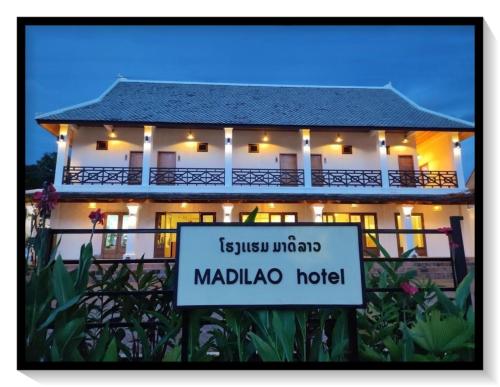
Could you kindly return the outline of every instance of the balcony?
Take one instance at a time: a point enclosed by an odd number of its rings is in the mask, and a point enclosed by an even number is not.
[[[314,169],[311,171],[312,177],[312,185],[315,186],[342,187],[382,187],[382,175],[380,170],[341,170],[319,169]]]
[[[260,169],[242,168],[232,169],[232,185],[249,186],[304,186],[304,171],[301,169]]]
[[[224,168],[150,168],[150,173],[149,184],[152,185],[225,185],[225,172]]]
[[[73,185],[102,185],[106,184],[113,185],[140,185],[142,180],[142,168],[132,167],[64,167],[63,174],[63,180],[64,184]]]
[[[414,171],[388,170],[389,178],[389,185],[392,187],[407,187],[430,188],[458,188],[457,172],[453,171],[420,171],[418,170]]]

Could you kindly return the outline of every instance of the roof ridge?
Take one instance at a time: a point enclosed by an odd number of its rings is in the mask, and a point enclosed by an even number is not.
[[[382,86],[367,86],[329,85],[323,85],[289,84],[272,84],[247,83],[225,82],[212,82],[190,81],[178,81],[156,80],[147,80],[120,78],[117,81],[120,83],[150,83],[167,84],[206,85],[214,85],[237,86],[244,86],[267,87],[285,87],[308,88],[343,88],[366,89],[390,89],[390,83]]]

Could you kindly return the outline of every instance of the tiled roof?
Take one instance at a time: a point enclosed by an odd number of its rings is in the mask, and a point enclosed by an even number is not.
[[[135,81],[120,79],[99,98],[93,101],[38,116],[38,122],[68,122],[129,123],[231,125],[318,127],[344,127],[425,128],[472,129],[474,124],[422,108],[411,101],[390,85],[379,87],[341,87],[223,84]]]

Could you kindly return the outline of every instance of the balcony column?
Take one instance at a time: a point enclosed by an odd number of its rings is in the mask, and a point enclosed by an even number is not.
[[[304,177],[304,187],[308,188],[312,187],[311,162],[310,136],[310,129],[300,129],[302,140],[303,161]]]
[[[63,184],[64,168],[67,162],[69,145],[69,124],[59,124],[59,133],[57,143],[57,154],[55,171],[54,182],[56,189]]]
[[[382,188],[389,188],[388,164],[387,156],[386,139],[386,135],[385,131],[381,130],[378,133],[378,140],[377,147],[379,152],[380,158],[380,166],[382,182]]]
[[[322,223],[322,215],[324,207],[324,205],[322,204],[313,204],[312,207],[314,215],[314,222],[317,223]]]
[[[458,188],[465,189],[466,185],[463,170],[462,157],[461,146],[458,132],[452,134],[452,142],[451,146],[454,148],[452,150],[453,154],[453,159],[455,171],[456,171]]]
[[[138,211],[141,205],[134,203],[127,204],[128,212],[128,218],[127,225],[123,225],[123,228],[132,229],[137,229],[137,221]],[[138,234],[133,234],[127,234],[127,238],[126,249],[125,253],[123,257],[125,259],[137,259],[136,248]]]
[[[142,179],[142,187],[148,187],[150,178],[150,168],[152,167],[151,162],[152,161],[153,145],[154,126],[144,126],[143,151]]]
[[[224,140],[225,148],[224,159],[225,177],[224,182],[225,180],[225,187],[232,187],[232,144],[233,128],[227,126],[224,130]]]
[[[232,221],[232,216],[231,216],[233,208],[234,207],[233,204],[224,204],[222,205],[223,211],[223,222],[226,223],[231,223]]]
[[[402,228],[405,230],[412,230],[413,228],[411,217],[413,206],[402,206],[400,215],[402,220]],[[414,238],[414,234],[404,234],[405,246],[403,246],[403,252],[407,251],[415,247]],[[414,254],[409,255],[413,256]]]

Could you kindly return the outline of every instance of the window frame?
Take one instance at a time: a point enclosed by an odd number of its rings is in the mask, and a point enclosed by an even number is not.
[[[428,256],[426,234],[422,232],[423,240],[423,247],[417,247],[415,250],[419,256],[425,257]],[[400,236],[405,234],[397,234],[396,237],[397,241],[398,253],[399,257],[403,252],[403,248],[400,241]],[[419,212],[415,213],[412,213],[411,216],[420,216],[421,218],[422,230],[425,230],[424,214]],[[394,214],[395,228],[399,230],[397,218],[402,215],[397,212]],[[410,235],[417,235],[417,233]]]
[[[297,223],[298,221],[298,213],[296,212],[269,212],[265,211],[263,212],[259,212],[262,213],[269,214],[269,222],[267,223],[270,223],[271,215],[280,215],[281,219],[280,223],[286,224],[284,221],[286,215],[293,215],[295,218],[295,222],[292,223]],[[243,224],[243,215],[248,215],[252,212],[246,212],[244,211],[239,213],[239,222]],[[286,223],[290,223],[292,222],[288,222]]]
[[[374,216],[375,230],[379,229],[378,228],[378,214],[375,212],[355,212],[335,211],[333,212],[323,212],[322,217],[322,223],[330,223],[324,221],[324,216],[328,216],[331,215],[334,219],[336,214],[345,214],[349,215],[349,223],[351,223],[351,215],[357,215],[361,217],[361,222],[362,230],[365,230],[364,226],[365,216]],[[367,251],[379,257],[380,252],[378,247],[370,247],[366,246],[366,241],[365,236],[369,239],[368,234],[363,233],[362,241],[363,247],[362,245],[363,251]],[[379,234],[375,232],[372,233],[375,234],[375,238],[379,243]],[[342,223],[340,222],[331,222],[334,223]]]

